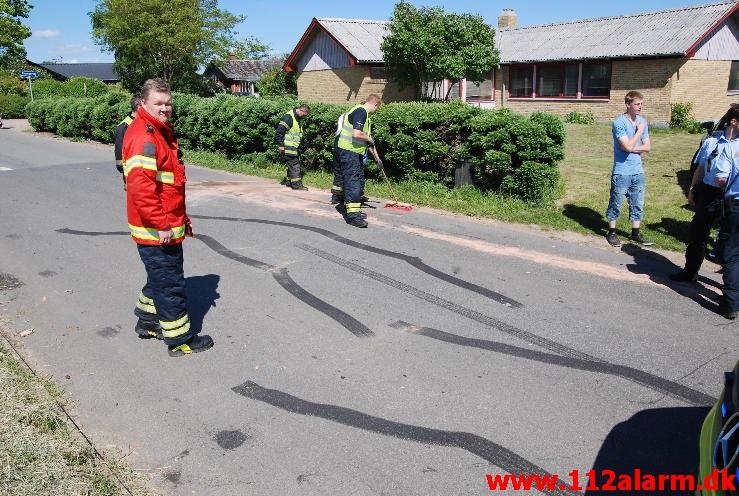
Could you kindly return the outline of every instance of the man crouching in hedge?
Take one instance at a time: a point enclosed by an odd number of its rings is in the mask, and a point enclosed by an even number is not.
[[[310,109],[308,105],[304,104],[286,113],[278,124],[276,130],[275,141],[287,167],[286,177],[282,180],[281,184],[296,190],[308,190],[302,183],[298,150],[302,136],[302,127],[301,120],[310,113]]]

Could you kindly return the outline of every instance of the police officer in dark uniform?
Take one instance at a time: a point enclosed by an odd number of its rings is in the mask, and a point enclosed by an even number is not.
[[[281,155],[287,167],[287,173],[281,184],[288,186],[296,190],[308,190],[302,183],[298,150],[302,136],[302,129],[301,120],[310,113],[310,109],[308,105],[303,104],[296,108],[285,114],[277,125],[275,137],[275,142]]]
[[[363,159],[369,147],[374,146],[374,141],[371,136],[371,121],[369,115],[373,113],[380,107],[381,99],[377,94],[370,94],[363,104],[355,106],[346,114],[338,140],[338,149],[343,179],[344,196],[346,219],[349,224],[361,228],[367,228],[368,224],[362,211],[362,199],[364,183],[364,168]]]
[[[124,118],[117,126],[114,133],[114,151],[116,168],[122,175],[125,190],[126,178],[124,174],[123,151],[123,141],[125,133],[131,123],[137,116],[138,109],[141,104],[141,97],[136,93],[132,98],[130,103],[131,109],[130,115]]]
[[[721,206],[723,198],[723,187],[731,171],[731,165],[727,160],[718,158],[723,156],[723,152],[733,138],[729,123],[734,118],[739,118],[739,110],[731,108],[721,120],[729,130],[722,129],[705,139],[696,156],[697,167],[693,176],[688,197],[689,203],[694,206],[695,212],[690,226],[689,241],[685,254],[686,260],[683,270],[670,276],[672,280],[680,282],[691,282],[696,280],[706,252],[706,246],[711,230],[721,218]]]
[[[724,266],[723,277],[723,295],[719,303],[719,313],[726,318],[732,320],[736,319],[739,308],[739,111],[732,109],[725,135],[729,142],[723,149],[718,159],[718,163],[722,168],[724,162],[729,165],[730,174],[727,179],[720,181],[725,188],[724,201],[724,215],[721,222],[721,231],[726,235],[725,244],[722,251],[722,257]]]

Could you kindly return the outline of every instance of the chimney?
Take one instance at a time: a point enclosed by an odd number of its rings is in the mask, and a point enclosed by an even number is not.
[[[518,27],[518,18],[516,13],[514,9],[505,8],[502,12],[498,20],[498,28],[501,30],[510,29],[514,29]]]
[[[232,52],[228,53],[228,60],[236,60],[236,54]]]

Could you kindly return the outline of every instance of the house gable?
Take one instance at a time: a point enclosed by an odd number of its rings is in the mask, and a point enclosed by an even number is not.
[[[346,50],[342,47],[322,29],[317,29],[295,62],[295,69],[299,72],[322,70],[344,68],[352,66],[352,61]]]
[[[739,60],[739,24],[736,13],[727,19],[709,33],[707,37],[696,46],[692,59],[718,61]]]

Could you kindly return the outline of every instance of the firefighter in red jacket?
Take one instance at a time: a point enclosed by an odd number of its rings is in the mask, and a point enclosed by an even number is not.
[[[197,336],[191,326],[186,304],[182,243],[186,234],[193,235],[185,209],[185,187],[186,179],[184,165],[178,156],[178,144],[174,137],[174,130],[168,121],[172,111],[170,87],[162,80],[154,79],[145,81],[140,94],[141,100],[138,115],[129,126],[124,136],[123,147],[124,172],[127,186],[127,208],[129,228],[147,272],[147,280],[136,304],[135,315],[139,318],[135,328],[140,337],[164,339],[170,356],[181,356],[206,350],[214,344],[210,336]]]

